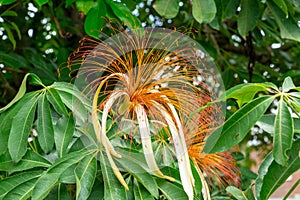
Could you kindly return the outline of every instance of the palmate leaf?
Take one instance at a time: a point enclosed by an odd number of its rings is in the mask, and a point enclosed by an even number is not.
[[[38,167],[45,167],[47,168],[51,166],[50,162],[40,155],[31,150],[28,150],[25,155],[17,164],[12,161],[8,153],[1,156],[0,157],[0,170],[3,171],[10,172],[14,172],[26,170]]]
[[[35,115],[36,105],[39,98],[36,96],[32,97],[34,98],[28,100],[18,112],[14,118],[12,122],[12,125],[8,141],[8,149],[13,161],[17,162],[25,155],[27,148],[27,142]]]
[[[58,93],[54,88],[51,88],[47,90],[46,95],[48,100],[51,104],[56,112],[60,114],[61,115],[68,115],[68,112],[66,108],[61,99],[61,98]]]
[[[88,198],[92,190],[93,185],[96,177],[97,167],[97,161],[94,156],[95,155],[92,155],[85,157],[78,165],[75,170],[76,184],[76,199],[81,200],[89,199]]]
[[[282,97],[279,101],[278,108],[278,112],[275,118],[274,127],[273,146],[274,144],[273,150],[273,154],[275,161],[281,165],[285,165],[288,158],[286,154],[286,151],[291,148],[294,131],[294,126],[293,119],[287,105],[285,101],[284,101]]]
[[[33,200],[37,200],[45,198],[58,182],[59,179],[62,173],[68,168],[74,164],[79,162],[80,161],[86,156],[92,153],[88,151],[84,149],[84,150],[73,152],[59,159],[48,169],[46,173],[45,173],[38,179],[36,184],[32,192],[32,198]]]
[[[229,149],[240,142],[246,135],[251,128],[261,117],[265,112],[272,102],[276,96],[265,95],[267,96],[262,96],[253,100],[244,106],[232,115],[224,124],[224,125],[215,130],[208,138],[204,147],[204,151],[208,153],[211,152],[224,151]]]
[[[11,176],[5,179],[1,180],[0,181],[0,186],[1,184],[0,191],[0,200],[5,199],[7,194],[12,195],[14,194],[17,195],[22,193],[18,192],[18,188],[20,187],[20,191],[23,191],[25,186],[30,188],[31,183],[32,184],[35,184],[36,179],[41,176],[42,172],[43,171],[28,171],[30,172],[26,172]],[[23,195],[27,196],[27,194],[25,192]],[[9,194],[10,192],[14,192],[10,194]],[[33,182],[30,181],[34,180],[33,181]],[[18,199],[20,198],[15,198]]]
[[[135,179],[134,181],[134,185],[133,189],[134,193],[134,199],[137,200],[154,200],[154,197],[150,194],[148,190],[143,187],[143,185],[139,185],[139,184]]]
[[[107,158],[104,154],[103,152],[99,152],[100,161],[102,174],[104,183],[104,199],[107,200],[116,200],[114,199],[122,200],[126,200],[126,193],[125,189],[121,184],[114,174],[109,162]]]
[[[54,143],[54,131],[51,113],[50,106],[47,100],[46,95],[44,92],[39,99],[38,103],[37,122],[38,141],[43,151],[46,153],[50,152],[52,150]]]
[[[275,192],[277,188],[285,182],[288,177],[298,170],[299,170],[300,162],[299,154],[300,144],[300,140],[298,140],[293,143],[292,149],[287,152],[287,154],[289,158],[287,161],[287,165],[285,166],[279,165],[274,159],[272,155],[272,152],[267,156],[260,166],[258,173],[258,177],[256,180],[256,195],[257,199],[262,200],[267,200],[273,192]]]

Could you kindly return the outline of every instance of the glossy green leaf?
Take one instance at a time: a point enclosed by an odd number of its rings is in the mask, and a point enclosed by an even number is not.
[[[225,19],[230,18],[235,15],[238,7],[240,3],[240,0],[230,0],[228,1],[222,1],[222,3],[227,3],[224,6],[223,17],[221,18]]]
[[[8,142],[8,149],[13,161],[18,162],[25,154],[27,150],[27,141],[30,133],[34,118],[35,114],[36,106],[38,99],[39,98],[35,97],[27,101],[22,108],[21,108],[13,119],[9,137]]]
[[[59,179],[62,173],[68,168],[74,164],[77,163],[90,153],[86,150],[82,150],[82,151],[73,152],[62,158],[57,160],[47,171],[46,173],[45,173],[38,179],[36,184],[32,192],[32,200],[39,200],[45,198],[58,182]]]
[[[284,38],[294,40],[299,42],[300,40],[300,33],[299,28],[296,21],[289,15],[287,18],[284,12],[272,1],[267,1],[267,4],[270,9],[272,12],[276,22],[278,25],[280,29],[280,34],[282,38]]]
[[[156,0],[154,6],[153,6],[156,11],[159,15],[168,19],[170,19],[176,17],[179,11],[179,0]]]
[[[288,177],[298,170],[299,170],[300,162],[299,154],[300,144],[300,140],[298,140],[293,143],[292,149],[287,152],[287,154],[289,158],[287,161],[287,165],[285,166],[279,165],[274,159],[271,152],[268,156],[267,156],[260,166],[258,173],[258,177],[256,181],[256,193],[257,199],[261,200],[265,200],[269,199],[270,195],[274,192],[276,191],[276,189],[284,183]]]
[[[43,167],[47,168],[51,166],[50,162],[43,157],[31,150],[28,150],[25,155],[17,164],[12,161],[9,155],[10,154],[4,154],[0,156],[0,171],[13,172],[21,171],[30,169],[38,167]]]
[[[7,5],[15,2],[18,0],[0,0],[0,4],[5,5]]]
[[[234,87],[227,91],[226,92],[226,98],[228,99],[232,98],[236,99],[239,106],[240,107],[245,103],[247,103],[253,99],[256,93],[266,91],[268,90],[268,87],[266,85],[257,83],[251,83],[249,84],[241,84]]]
[[[7,26],[9,25],[5,23],[1,23],[1,24],[4,28],[8,37],[8,38],[12,44],[13,45],[13,49],[17,48],[16,47],[16,41],[12,32],[10,26]]]
[[[95,155],[92,155],[85,157],[78,165],[75,170],[76,184],[76,199],[81,200],[89,199],[88,198],[92,190],[94,182],[96,177],[97,167],[97,161],[94,156]]]
[[[68,146],[72,139],[75,129],[75,123],[73,117],[74,116],[67,117],[69,116],[64,116],[59,119],[54,127],[54,137],[56,149],[57,153],[59,157],[63,157],[63,155],[65,155]]]
[[[23,97],[26,91],[26,86],[27,78],[30,76],[34,77],[36,76],[35,74],[27,73],[23,79],[20,87],[18,92],[12,101],[4,107],[0,109],[0,113],[11,107],[13,105]]]
[[[105,22],[104,16],[106,15],[106,6],[103,0],[98,0],[97,3],[98,3],[97,7],[95,7],[91,8],[87,14],[84,24],[84,29],[87,34],[93,37],[98,38],[99,38],[99,36],[101,29]]]
[[[226,191],[230,193],[238,200],[255,200],[255,198],[251,187],[246,190],[247,191],[242,191],[234,186],[230,186],[226,188]]]
[[[56,112],[62,115],[68,115],[68,112],[60,97],[58,92],[53,88],[49,88],[51,89],[48,89],[46,94],[47,96],[48,101],[50,102]]]
[[[244,106],[232,115],[224,124],[224,125],[215,130],[208,138],[204,147],[204,151],[208,153],[210,152],[223,151],[227,150],[231,148],[238,143],[245,137],[248,132],[255,124],[260,118],[271,104],[275,97],[273,96],[263,96],[253,100]]]
[[[118,180],[115,176],[112,170],[108,160],[106,156],[102,153],[104,152],[99,152],[101,168],[104,184],[104,199],[107,200],[113,200],[117,199],[120,200],[126,200],[126,193],[125,189]]]
[[[15,11],[11,10],[7,10],[3,12],[0,14],[1,17],[8,16],[18,16],[18,15]]]
[[[133,186],[134,194],[134,199],[137,200],[154,200],[154,197],[142,186],[144,185],[139,185],[139,184],[135,179],[134,182],[134,188]]]
[[[158,191],[158,187],[153,177],[148,173],[140,166],[131,159],[129,159],[133,156],[127,157],[125,156],[120,159],[117,159],[117,160],[125,170],[135,177],[135,179],[145,187],[151,194],[153,196],[157,199],[159,195]]]
[[[59,181],[60,183],[71,184],[76,184],[76,179],[75,174],[74,172],[77,165],[77,163],[76,163],[72,165],[65,169],[65,170],[61,176],[59,177]]]
[[[215,16],[217,11],[216,6],[214,0],[193,0],[192,3],[192,14],[195,19],[200,23],[209,23],[213,20]]]
[[[282,165],[285,165],[288,158],[286,154],[286,151],[291,148],[292,144],[293,137],[294,131],[294,126],[293,119],[287,105],[285,101],[281,98],[278,105],[278,112],[275,119],[274,125],[273,148],[273,155],[276,162]]]
[[[243,36],[245,38],[247,36],[248,32],[254,29],[254,28],[257,24],[260,16],[258,14],[259,7],[258,0],[241,0],[241,10],[238,16],[238,21],[237,19],[238,25],[238,30],[242,37]]]
[[[15,188],[6,195],[5,196],[4,198],[7,200],[16,200],[14,199],[23,200],[28,200],[26,199],[30,198],[32,191],[38,178],[36,178],[22,184]]]
[[[27,185],[26,183],[36,179],[41,176],[42,172],[43,171],[29,171],[31,172],[26,172],[11,176],[7,178],[0,180],[0,186],[1,184],[0,191],[0,200],[4,200],[6,199],[5,197],[7,194],[20,186],[22,187],[23,184]]]
[[[38,5],[40,7],[45,4],[48,3],[49,0],[34,0]]]
[[[114,13],[123,23],[131,29],[133,29],[142,28],[140,20],[135,16],[134,16],[128,8],[121,3],[115,1],[109,0],[107,1]]]
[[[287,92],[292,89],[296,88],[296,87],[293,82],[291,78],[292,77],[288,77],[286,78],[285,78],[283,83],[282,86],[282,90],[283,92]]]
[[[76,6],[78,11],[82,11],[85,14],[87,14],[90,10],[95,4],[94,0],[76,0]]]
[[[43,151],[46,153],[50,152],[52,150],[54,143],[54,131],[51,113],[50,108],[50,106],[46,98],[46,94],[44,93],[40,98],[38,102],[37,122],[38,141]]]
[[[287,17],[288,15],[288,11],[287,6],[284,0],[273,0],[276,5],[284,12]]]
[[[167,181],[168,180],[158,179],[157,182],[159,189],[164,195],[168,200],[187,200],[188,198],[185,192],[182,187],[180,187],[172,183]]]
[[[8,147],[8,140],[12,124],[13,119],[17,114],[20,109],[30,100],[35,96],[37,95],[37,92],[32,92],[24,95],[24,97],[20,99],[20,101],[15,104],[10,108],[0,115],[0,128],[1,126],[0,133],[0,155],[6,152]]]

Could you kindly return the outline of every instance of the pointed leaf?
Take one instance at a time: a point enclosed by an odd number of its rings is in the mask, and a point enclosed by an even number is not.
[[[18,162],[25,154],[27,149],[27,142],[30,132],[34,118],[36,107],[36,106],[38,99],[39,98],[35,97],[26,102],[22,108],[19,111],[14,118],[12,122],[12,127],[10,133],[8,142],[8,146],[9,152],[14,162]]]
[[[100,159],[101,169],[103,177],[104,185],[104,199],[107,200],[116,200],[114,199],[122,200],[126,200],[126,194],[125,189],[118,180],[114,174],[107,158],[103,153],[104,152],[100,152]]]
[[[156,11],[159,15],[168,19],[175,18],[179,11],[179,0],[156,0],[154,6],[153,6]]]
[[[60,177],[65,170],[74,164],[77,163],[90,153],[86,150],[82,150],[82,151],[73,152],[62,158],[57,160],[47,171],[46,173],[45,173],[38,179],[36,184],[32,192],[32,200],[37,200],[45,198],[48,194],[54,187],[57,184]]]
[[[148,173],[140,166],[128,157],[122,157],[121,159],[117,159],[117,160],[125,170],[135,177],[135,179],[143,185],[151,194],[153,196],[156,198],[158,198],[159,194],[158,192],[158,188],[157,184],[152,176]]]
[[[230,186],[226,188],[226,191],[230,193],[238,200],[255,200],[255,198],[251,187],[249,187],[246,191],[242,191],[234,186]]]
[[[154,196],[153,198],[152,196],[141,184],[140,186],[136,180],[134,182],[134,199],[137,200],[154,200]]]
[[[258,12],[259,8],[258,0],[241,0],[241,10],[238,16],[238,21],[237,19],[238,25],[238,30],[242,37],[243,36],[245,38],[249,31],[253,30],[257,24],[258,21],[260,16],[259,16]]]
[[[6,195],[11,191],[20,186],[31,180],[33,180],[41,176],[42,171],[29,171],[31,172],[26,172],[11,176],[2,180],[0,180],[0,186],[1,184],[0,191],[0,198],[1,200],[4,199],[5,195]]]
[[[43,151],[46,153],[50,152],[52,150],[54,143],[54,131],[51,113],[49,104],[46,98],[46,94],[43,94],[40,98],[38,102],[37,122],[38,141]]]
[[[287,17],[288,15],[288,11],[287,6],[284,0],[273,0],[276,5],[284,12]]]
[[[194,18],[200,23],[209,23],[213,20],[215,16],[217,11],[216,6],[214,0],[193,0],[192,3],[192,13]]]
[[[78,165],[75,170],[76,184],[77,189],[76,190],[76,199],[81,200],[89,199],[88,198],[92,190],[93,185],[96,177],[97,167],[97,161],[93,155],[92,155],[84,158]]]
[[[20,87],[18,92],[12,101],[4,107],[0,109],[0,113],[7,109],[13,105],[23,97],[26,91],[26,85],[27,79],[30,75],[31,76],[35,78],[36,75],[35,74],[27,73],[23,79]]]
[[[298,140],[293,143],[292,149],[287,152],[287,154],[289,157],[288,161],[286,166],[279,165],[273,158],[271,153],[267,156],[260,166],[258,173],[258,177],[256,181],[256,195],[258,199],[265,200],[269,199],[270,195],[280,186],[288,179],[288,177],[298,170],[299,170],[300,162],[299,154],[300,144],[300,140]]]
[[[274,18],[280,29],[280,34],[282,38],[284,38],[294,40],[299,42],[300,40],[300,33],[299,28],[296,21],[289,15],[287,18],[284,12],[273,2],[271,1],[267,1],[267,4],[273,14]]]
[[[111,8],[116,16],[127,26],[131,29],[135,29],[143,27],[141,25],[141,24],[140,20],[135,16],[134,16],[128,8],[129,7],[124,6],[122,3],[114,1],[109,0],[108,3],[111,7]]]
[[[53,88],[49,88],[51,89],[47,90],[47,93],[46,93],[48,101],[50,102],[56,112],[62,115],[68,115],[68,112],[60,97],[58,92]]]
[[[282,86],[282,90],[283,92],[287,92],[292,89],[296,88],[296,87],[293,82],[291,78],[292,77],[289,77],[285,78]]]
[[[17,114],[20,109],[25,105],[27,101],[31,100],[33,97],[37,95],[37,92],[32,92],[24,95],[24,97],[20,99],[20,101],[15,104],[8,110],[0,115],[0,128],[1,126],[0,133],[0,155],[6,152],[8,148],[8,140],[12,124],[13,119]]]
[[[30,198],[32,191],[38,178],[34,178],[36,179],[32,179],[24,183],[23,183],[15,188],[3,197],[5,198],[3,199],[10,200],[16,200],[14,199],[23,200],[28,200],[26,199]]]
[[[59,157],[63,157],[67,150],[67,148],[72,139],[75,129],[75,123],[73,117],[74,116],[67,117],[69,116],[62,116],[57,122],[54,127],[54,135],[56,150]]]
[[[31,169],[37,167],[47,167],[47,168],[51,166],[50,162],[43,157],[31,150],[28,150],[23,158],[16,164],[13,162],[8,154],[3,154],[5,155],[0,156],[0,171],[14,172],[26,170]]]
[[[178,186],[163,179],[158,179],[157,182],[159,189],[164,195],[168,200],[187,200],[188,198],[185,192],[182,187],[178,187]]]
[[[274,136],[273,141],[274,145],[273,150],[273,155],[276,162],[282,165],[285,165],[288,158],[286,154],[286,151],[291,148],[292,144],[293,137],[294,131],[293,133],[294,125],[293,120],[291,116],[291,114],[285,101],[281,98],[278,105],[278,112],[275,119],[274,126]]]
[[[244,106],[236,112],[225,122],[223,126],[215,130],[208,138],[204,147],[204,151],[208,153],[209,152],[224,151],[229,149],[240,142],[244,138],[248,132],[255,124],[260,118],[271,104],[275,97],[273,96],[263,96],[253,100]]]
[[[45,4],[48,3],[49,0],[34,0],[38,5],[40,7]]]

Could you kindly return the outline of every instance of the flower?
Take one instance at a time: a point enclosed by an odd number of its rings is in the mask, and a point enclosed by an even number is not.
[[[204,97],[210,99],[210,90],[205,89],[209,85],[213,85],[219,81],[215,77],[216,72],[212,66],[206,67],[207,58],[203,52],[199,58],[200,46],[194,41],[183,34],[165,29],[148,28],[121,32],[111,37],[97,43],[87,40],[87,44],[77,52],[81,57],[81,66],[77,74],[76,84],[86,95],[91,97],[93,102],[91,113],[92,122],[97,139],[103,146],[114,173],[124,187],[128,188],[112,157],[121,158],[106,135],[107,127],[107,119],[111,110],[115,119],[128,119],[138,123],[143,152],[148,166],[154,175],[174,182],[174,178],[164,175],[160,170],[154,155],[149,122],[156,121],[166,125],[169,130],[172,142],[174,146],[183,187],[189,198],[193,200],[193,192],[194,180],[191,169],[183,122],[190,119],[190,114],[198,109],[200,99]],[[102,113],[101,120],[97,119],[100,109]],[[209,84],[196,78],[207,79]],[[200,126],[193,126],[197,131]],[[195,79],[199,80],[196,84]]]

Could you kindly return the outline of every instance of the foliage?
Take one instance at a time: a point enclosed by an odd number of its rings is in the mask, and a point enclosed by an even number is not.
[[[115,33],[115,28],[123,30],[145,27],[165,27],[182,31],[201,44],[214,60],[222,76],[226,90],[226,95],[214,101],[210,100],[195,110],[200,113],[226,100],[228,107],[225,123],[211,133],[195,139],[200,146],[195,145],[193,151],[197,150],[196,156],[189,151],[191,172],[195,181],[194,194],[198,199],[206,198],[207,193],[202,193],[202,188],[210,191],[211,198],[266,199],[292,174],[299,169],[300,161],[299,157],[300,73],[300,33],[299,29],[300,5],[297,0],[197,0],[182,2],[176,0],[160,1],[125,0],[121,1],[103,0],[66,0],[62,1],[44,0],[0,0],[0,96],[0,128],[0,199],[185,199],[189,199],[182,184],[183,178],[177,162],[171,158],[172,149],[168,143],[160,144],[156,138],[150,137],[154,150],[158,149],[154,159],[165,159],[166,166],[160,169],[164,177],[150,173],[149,160],[145,159],[141,142],[137,139],[133,141],[124,132],[122,141],[116,150],[123,158],[113,158],[116,166],[121,169],[120,176],[116,176],[115,168],[110,167],[112,163],[105,148],[94,132],[96,121],[103,121],[103,113],[97,111],[94,116],[94,125],[85,123],[93,106],[93,101],[85,96],[74,84],[73,79],[76,75],[76,66],[67,67],[69,55],[76,49],[81,38],[85,35],[102,39]],[[238,145],[243,149],[248,148],[246,142],[261,136],[252,132],[253,127],[258,127],[264,131],[260,142],[262,147],[273,145],[272,151],[265,157],[256,175],[241,167],[242,179],[241,187],[233,183],[225,190],[218,188],[218,182],[231,177],[223,174],[217,179],[211,179],[209,173],[205,180],[199,169],[203,170],[206,163],[220,168],[220,164],[212,160],[219,159]],[[119,125],[107,114],[107,135],[112,142],[117,142],[118,134],[114,128]],[[162,129],[159,133],[160,140],[165,142],[169,132]],[[234,164],[229,170],[219,170],[218,173],[236,173]],[[251,183],[242,178],[255,180],[254,186],[256,193],[254,197]]]

